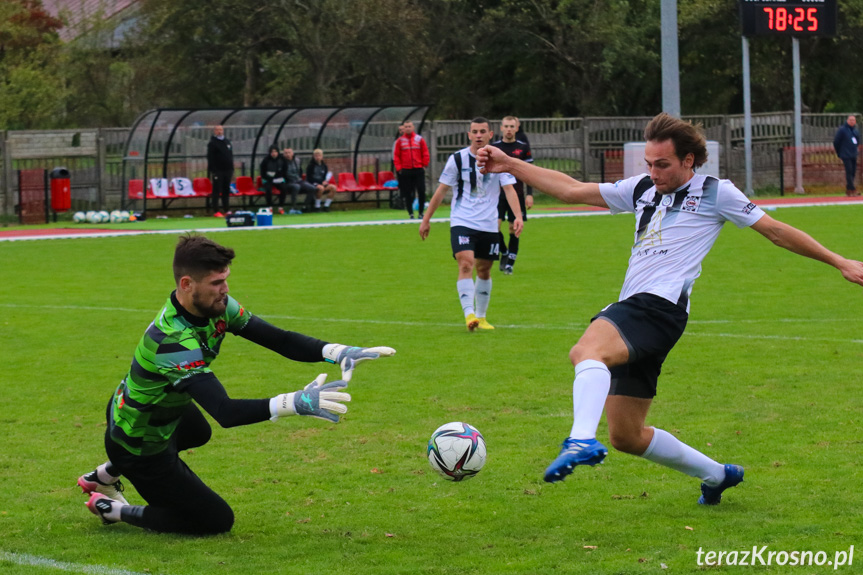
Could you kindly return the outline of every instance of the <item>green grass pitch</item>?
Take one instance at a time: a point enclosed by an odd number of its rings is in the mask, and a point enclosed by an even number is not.
[[[103,461],[104,405],[128,367],[135,343],[173,288],[170,267],[174,235],[0,243],[0,573],[18,575],[57,573],[47,560],[65,561],[81,570],[179,575],[260,573],[429,574],[660,573],[739,572],[740,567],[698,567],[696,551],[742,550],[765,545],[772,550],[833,552],[863,546],[860,527],[863,418],[861,288],[844,281],[833,268],[780,250],[753,231],[726,226],[694,287],[690,326],[666,362],[649,420],[719,461],[745,465],[746,481],[714,508],[698,507],[699,481],[641,459],[612,451],[602,467],[579,469],[563,483],[546,485],[540,477],[570,429],[572,368],[566,356],[594,313],[617,298],[632,240],[632,215],[529,220],[514,276],[495,274],[489,319],[498,329],[492,333],[466,333],[458,304],[447,224],[433,224],[430,239],[421,243],[414,225],[217,233],[211,237],[238,250],[230,281],[231,293],[252,312],[284,328],[347,344],[394,346],[398,355],[360,366],[349,389],[354,400],[340,425],[300,417],[226,430],[215,426],[212,441],[183,459],[233,506],[237,519],[231,534],[205,538],[153,534],[127,525],[102,526],[86,509],[75,478]],[[213,369],[233,397],[259,398],[299,389],[323,370],[336,377],[333,365],[293,363],[239,338],[230,337]],[[454,485],[433,474],[424,451],[432,430],[449,421],[468,421],[485,435],[489,462],[475,479]],[[863,206],[782,209],[771,214],[806,231],[834,250],[860,260]],[[771,567],[769,573],[827,573],[832,567]],[[134,504],[143,502],[130,486],[126,495]],[[598,439],[608,440],[603,419]],[[23,555],[38,559],[24,566]]]

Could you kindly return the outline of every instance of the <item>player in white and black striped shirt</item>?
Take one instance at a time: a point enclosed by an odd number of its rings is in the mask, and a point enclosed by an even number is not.
[[[477,152],[477,160],[484,172],[507,172],[530,185],[568,203],[581,203],[636,214],[635,239],[620,300],[601,311],[569,353],[576,372],[573,387],[574,423],[560,453],[544,473],[546,482],[562,481],[578,465],[600,464],[608,452],[594,437],[604,407],[611,441],[615,449],[651,460],[702,480],[700,504],[718,505],[723,491],[743,481],[743,467],[719,464],[663,430],[645,426],[662,362],[683,332],[688,317],[689,297],[695,279],[700,275],[701,262],[711,248],[725,220],[755,230],[782,248],[836,267],[847,280],[863,286],[863,264],[831,252],[807,234],[764,213],[729,181],[694,174],[707,159],[706,143],[702,132],[690,123],[660,113],[645,128],[645,158],[650,173],[611,184],[582,183],[558,172],[516,161],[490,145]]]

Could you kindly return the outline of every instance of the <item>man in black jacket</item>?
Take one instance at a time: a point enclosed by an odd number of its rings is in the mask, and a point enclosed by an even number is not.
[[[284,205],[287,186],[286,185],[286,162],[280,155],[277,146],[271,146],[269,150],[269,155],[264,158],[260,166],[260,172],[262,183],[266,198],[266,206],[274,206],[272,195],[273,188],[277,188],[279,195],[279,206]]]
[[[212,210],[218,214],[218,202],[221,197],[223,213],[229,210],[230,193],[230,184],[233,176],[234,164],[232,144],[224,135],[224,127],[218,124],[213,131],[213,135],[208,143],[207,150],[208,171],[212,180]]]
[[[834,148],[838,157],[842,160],[845,168],[846,180],[846,196],[858,196],[859,194],[856,189],[855,182],[856,167],[860,134],[856,128],[856,117],[853,115],[849,115],[846,122],[837,132],[834,139]]]

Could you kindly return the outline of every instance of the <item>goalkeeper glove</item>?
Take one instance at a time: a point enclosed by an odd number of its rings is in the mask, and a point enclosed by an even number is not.
[[[366,348],[345,346],[341,344],[326,344],[323,349],[323,356],[324,360],[330,363],[337,364],[341,367],[342,373],[342,379],[346,382],[350,381],[353,371],[358,363],[368,360],[376,359],[382,356],[391,356],[397,353],[395,349],[388,347],[376,347]]]
[[[270,399],[271,422],[281,417],[295,415],[308,415],[337,423],[341,414],[347,413],[347,406],[339,402],[347,402],[351,400],[350,394],[339,391],[347,387],[347,382],[339,380],[324,384],[327,374],[320,374],[317,378],[300,391],[279,395]]]

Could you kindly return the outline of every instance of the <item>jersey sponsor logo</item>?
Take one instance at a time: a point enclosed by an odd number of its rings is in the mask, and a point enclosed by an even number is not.
[[[757,207],[755,203],[750,202],[742,210],[744,214],[751,214],[752,211]]]
[[[197,360],[190,362],[183,362],[177,365],[176,368],[181,371],[190,370],[206,366],[206,362],[203,360]]]
[[[524,150],[520,149],[517,148],[511,151],[513,157],[519,157],[522,155],[523,151]]]
[[[682,204],[681,209],[682,211],[693,212],[697,212],[700,202],[701,197],[697,196],[687,195]]]
[[[469,245],[470,243],[470,237],[466,236],[458,236],[458,239],[459,245]]]
[[[214,327],[216,332],[212,335],[215,339],[224,335],[226,331],[226,324],[224,320],[220,319],[216,323]]]

